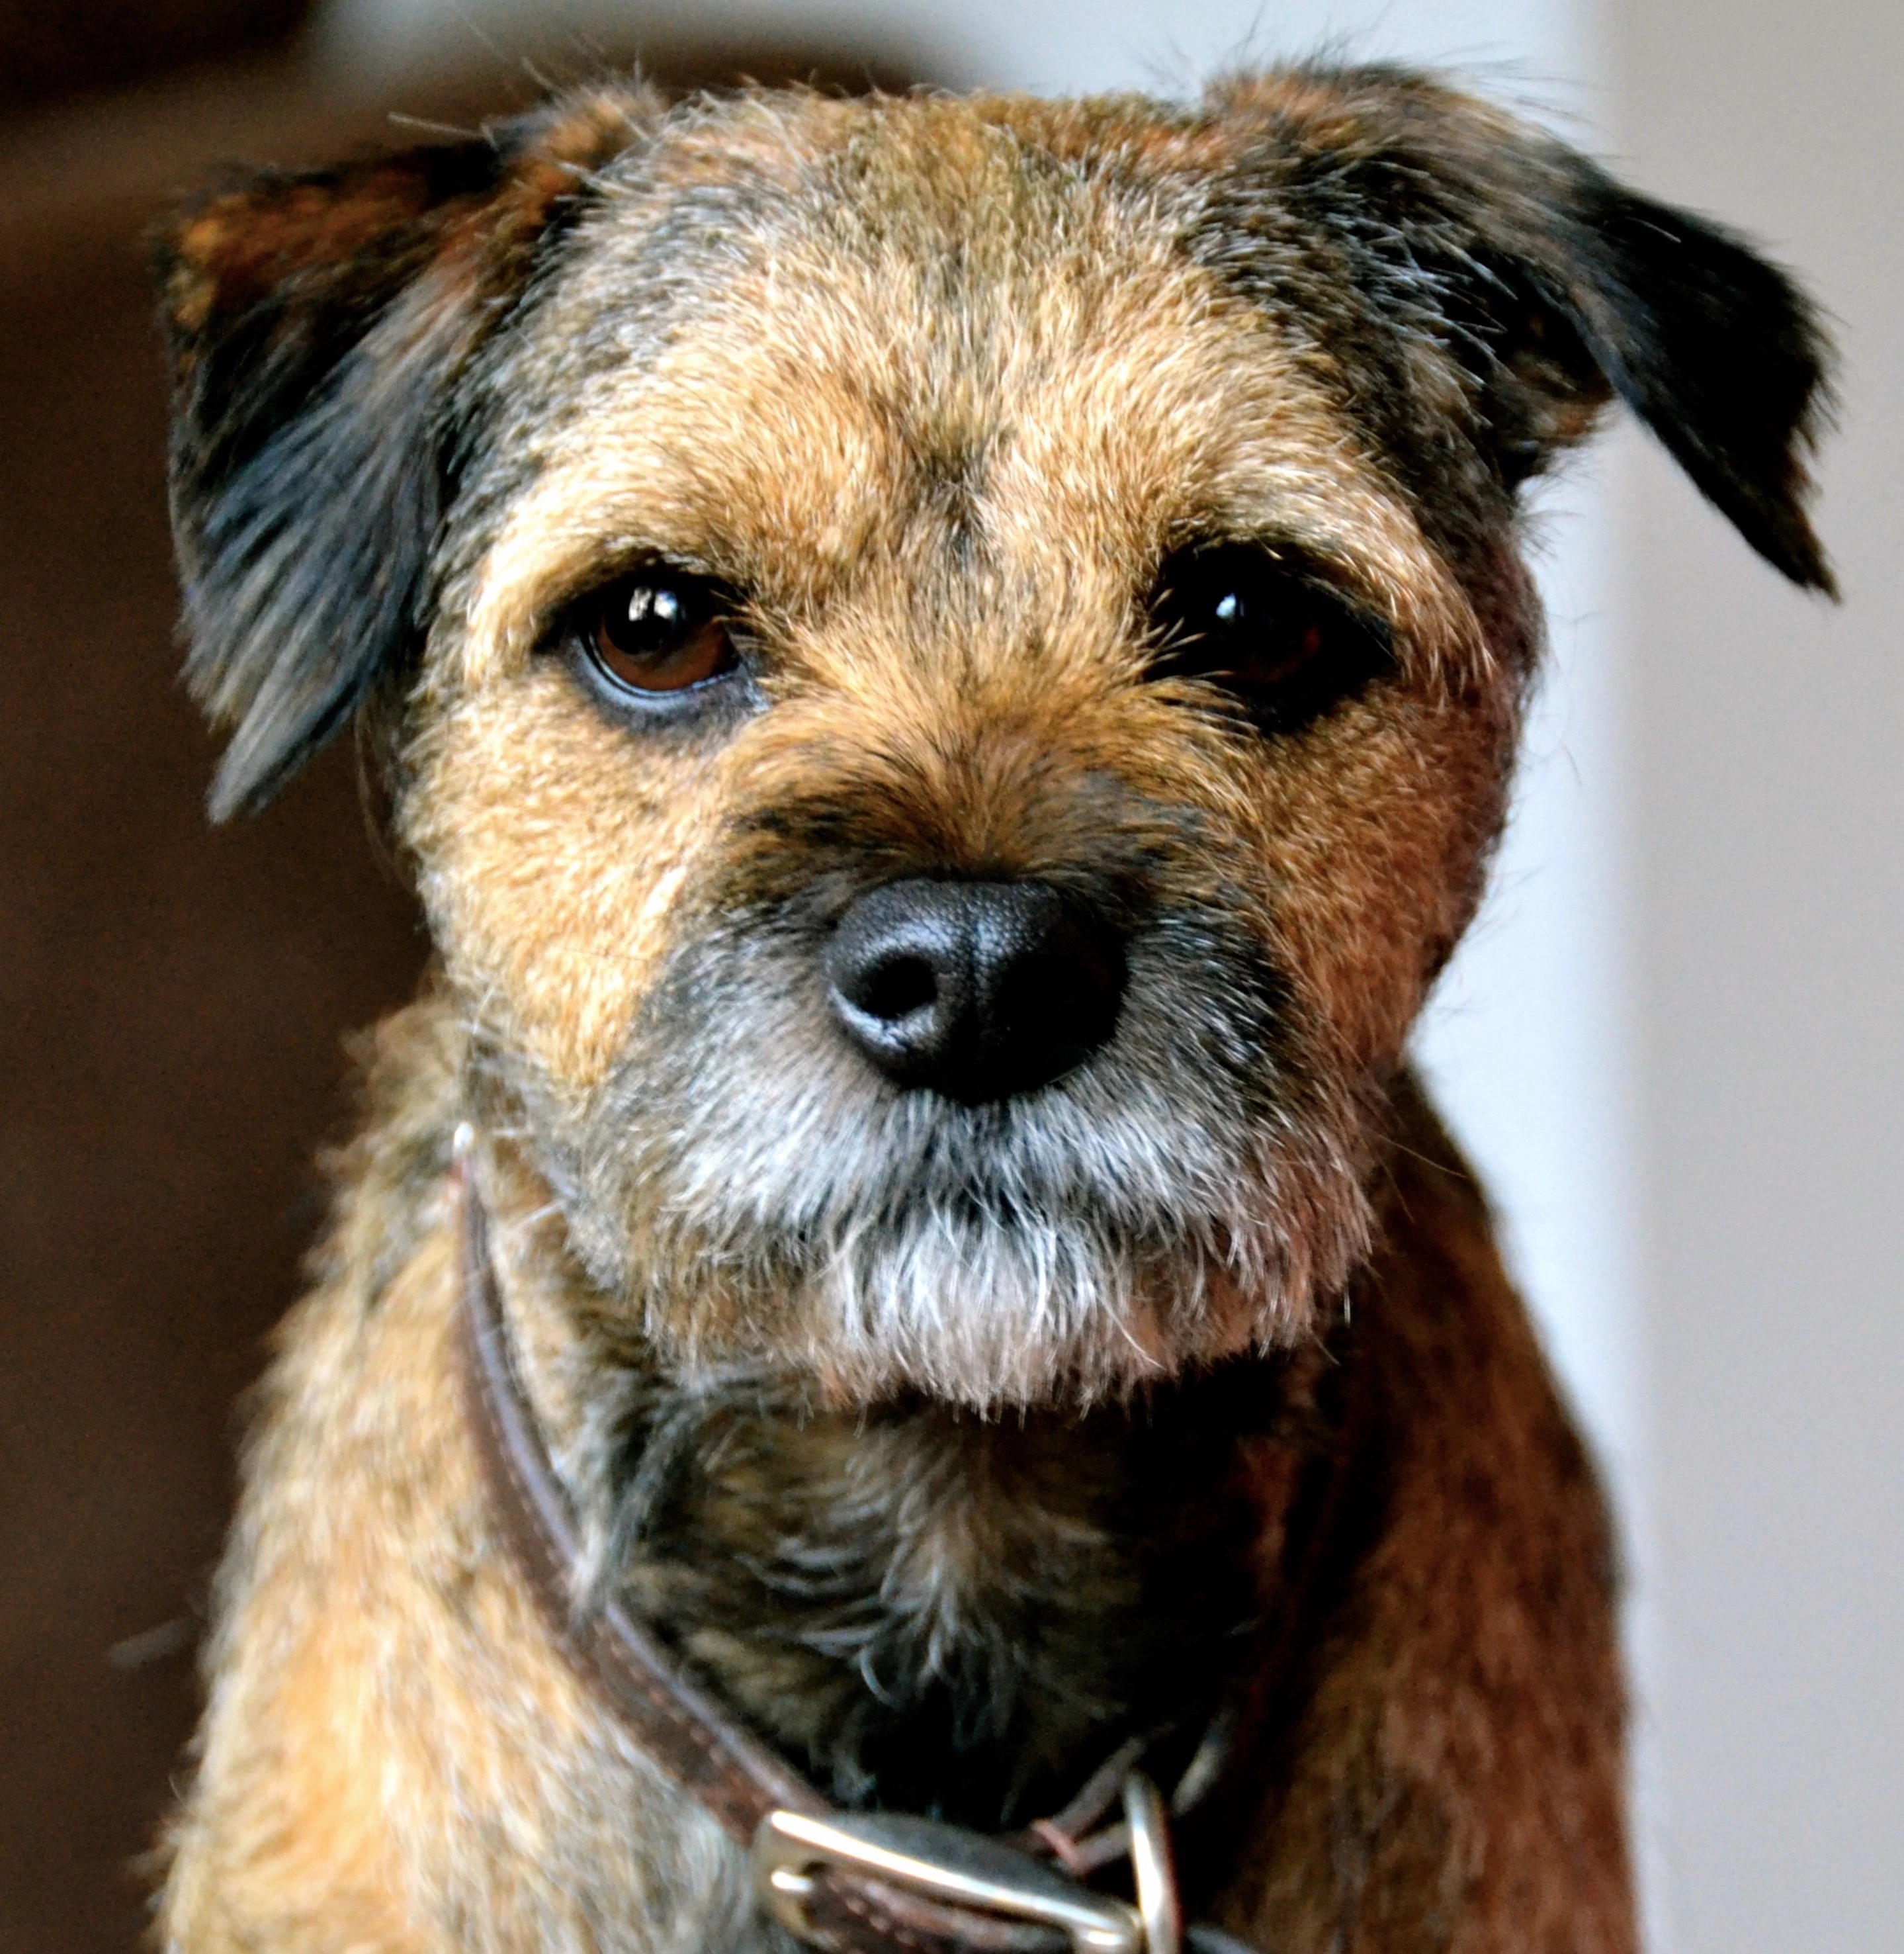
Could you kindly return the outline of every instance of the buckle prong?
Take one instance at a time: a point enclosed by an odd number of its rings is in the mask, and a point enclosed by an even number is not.
[[[1143,1925],[1146,1954],[1182,1954],[1183,1930],[1168,1814],[1163,1798],[1154,1783],[1142,1772],[1133,1770],[1125,1779],[1123,1799],[1138,1911]]]

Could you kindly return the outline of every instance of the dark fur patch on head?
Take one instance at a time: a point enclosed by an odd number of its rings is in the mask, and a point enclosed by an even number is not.
[[[654,105],[641,93],[614,91],[574,97],[468,141],[303,174],[266,171],[200,201],[175,221],[158,245],[164,319],[174,372],[171,492],[184,583],[188,683],[215,720],[236,728],[210,796],[215,818],[260,807],[412,648],[457,432],[450,408],[456,377],[533,277],[541,252],[576,205],[591,168],[632,142]]]
[[[1815,311],[1788,278],[1724,228],[1623,188],[1586,158],[1475,101],[1404,70],[1306,70],[1224,85],[1209,104],[1235,152],[1215,177],[1190,243],[1197,256],[1312,341],[1319,364],[1334,366],[1375,451],[1416,498],[1432,533],[1467,501],[1477,463],[1507,492],[1587,430],[1611,392],[1630,406],[1751,545],[1796,583],[1830,591],[1831,575],[1805,514],[1806,460],[1827,410],[1828,349]]]

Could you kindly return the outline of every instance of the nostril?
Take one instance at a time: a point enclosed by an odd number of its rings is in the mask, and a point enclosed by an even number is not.
[[[900,956],[884,960],[861,974],[858,982],[848,987],[848,1000],[872,1017],[894,1023],[935,1004],[939,991],[939,977],[931,963],[921,956]]]
[[[1049,954],[1021,957],[996,972],[991,997],[992,1036],[999,1041],[1052,1036],[1068,1042],[1074,1037],[1083,1038],[1086,1049],[1109,1033],[1106,1013],[1114,1019],[1123,984],[1122,960],[1090,953],[1093,946],[1077,946],[1073,955]]]

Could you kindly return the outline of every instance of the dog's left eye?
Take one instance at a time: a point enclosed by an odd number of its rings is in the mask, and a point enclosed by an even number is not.
[[[622,693],[650,696],[679,694],[738,671],[741,664],[727,622],[732,600],[711,580],[664,565],[651,565],[617,579],[591,594],[576,609],[574,629],[583,652],[595,671]]]
[[[1309,566],[1274,550],[1236,543],[1184,550],[1165,561],[1149,608],[1157,648],[1151,668],[1153,677],[1203,679],[1225,687],[1268,730],[1291,730],[1394,667],[1391,646],[1385,628],[1359,611]]]

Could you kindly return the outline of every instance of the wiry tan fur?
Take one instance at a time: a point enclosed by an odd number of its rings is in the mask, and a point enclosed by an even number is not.
[[[677,109],[610,90],[554,109],[482,156],[234,188],[187,219],[171,247],[167,300],[180,375],[180,511],[202,691],[240,727],[221,804],[257,800],[360,698],[389,753],[394,817],[440,953],[425,996],[376,1034],[363,1132],[338,1163],[337,1217],[262,1393],[221,1594],[199,1769],[174,1830],[162,1929],[177,1954],[518,1954],[766,1946],[739,1851],[624,1738],[550,1646],[488,1513],[455,1390],[450,1149],[466,1134],[531,1393],[587,1538],[582,1599],[621,1593],[766,1736],[848,1802],[927,1804],[993,1826],[1055,1804],[1133,1726],[1206,1716],[1244,1651],[1287,1621],[1256,1814],[1197,1903],[1265,1949],[1630,1949],[1609,1541],[1593,1481],[1491,1246],[1484,1205],[1401,1067],[1407,1029],[1476,903],[1539,636],[1512,493],[1607,397],[1592,319],[1490,269],[1473,327],[1434,328],[1462,271],[1542,250],[1510,152],[1565,182],[1570,163],[1488,109],[1407,77],[1313,71],[1235,86],[1196,112],[1148,105],[745,96]],[[1129,945],[1124,1015],[1103,1053],[1036,1094],[976,1107],[892,1090],[829,1019],[814,948],[858,891],[917,875],[1050,882],[1115,906]],[[1211,683],[1158,678],[1145,598],[1172,552],[1207,538],[1269,539],[1386,629],[1393,662],[1297,729],[1266,737]],[[754,690],[725,718],[655,729],[606,710],[562,650],[563,619],[605,577],[660,558],[739,591]],[[1331,226],[1410,142],[1451,176],[1442,231],[1404,234],[1385,285]],[[347,469],[387,513],[381,554],[352,555],[351,510],[303,501]],[[1340,1489],[1321,1547],[1304,1557],[1305,1486]]]

